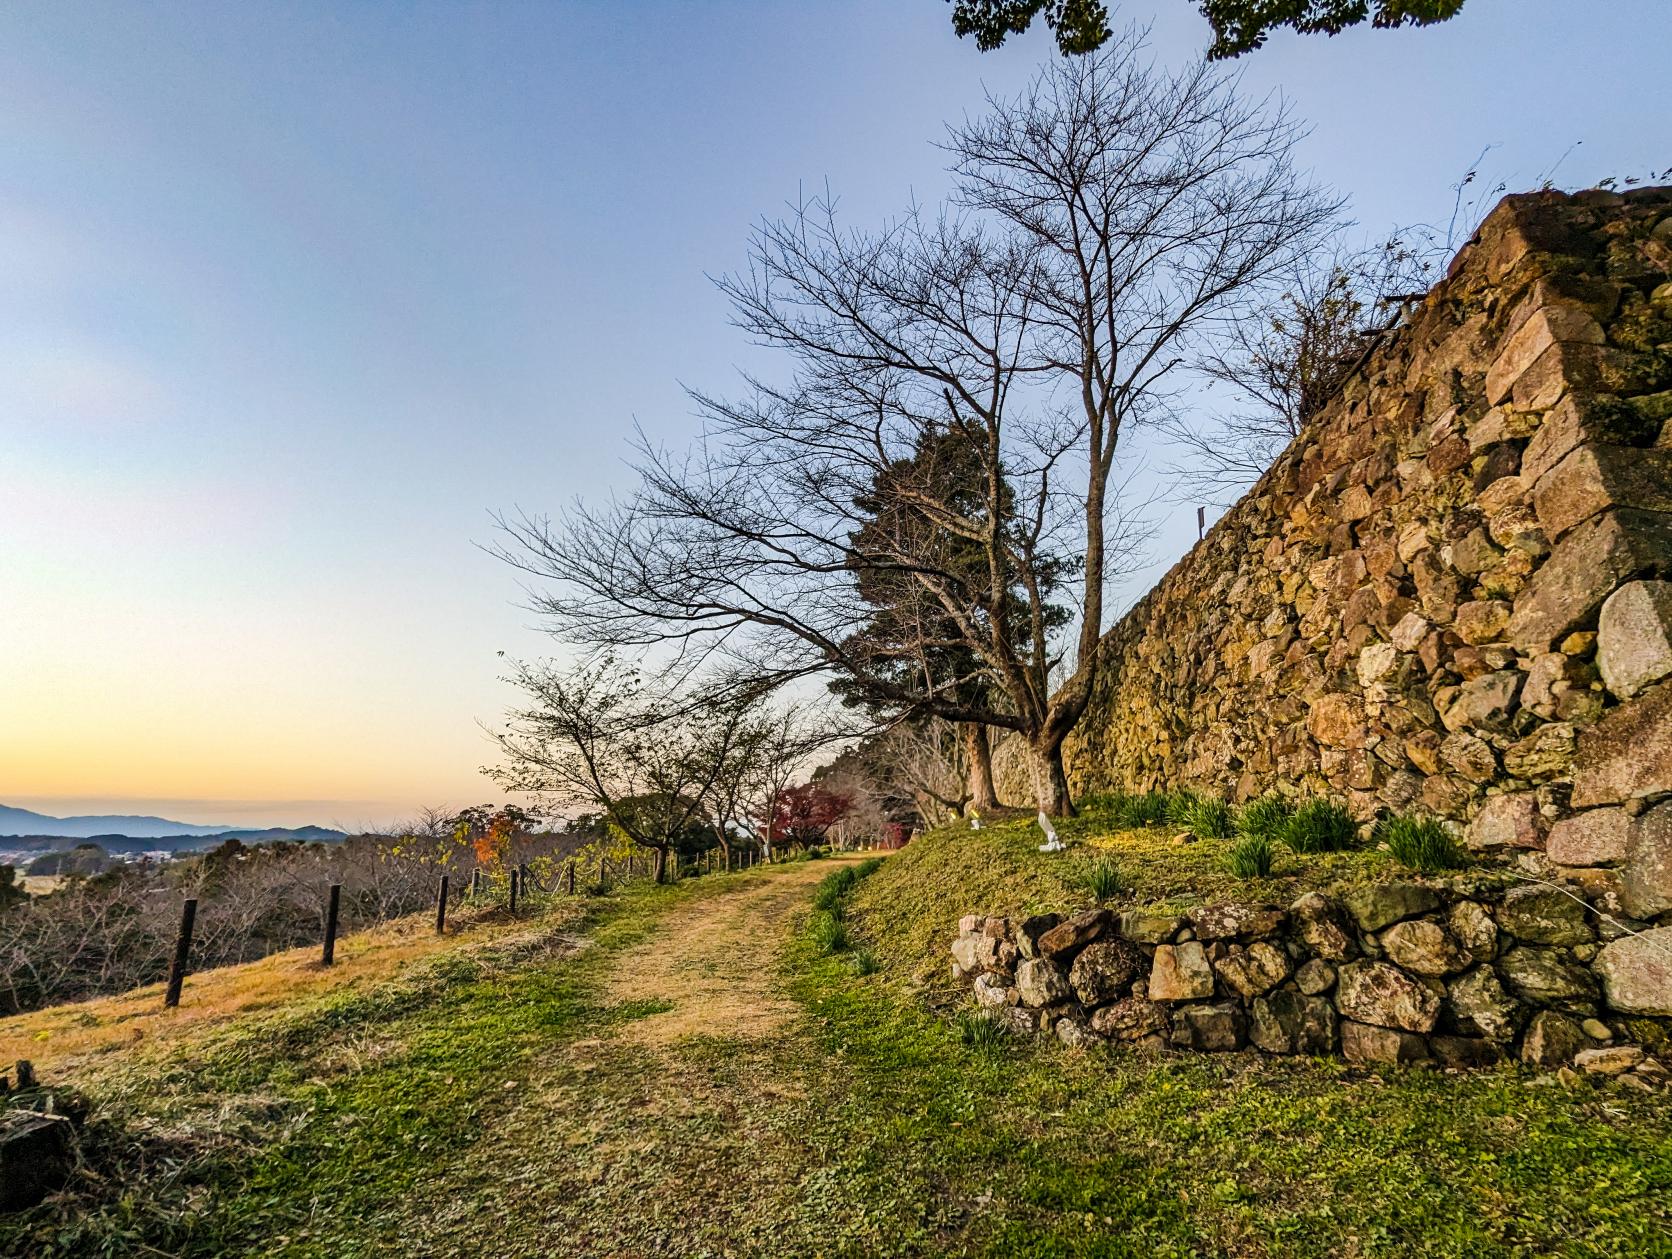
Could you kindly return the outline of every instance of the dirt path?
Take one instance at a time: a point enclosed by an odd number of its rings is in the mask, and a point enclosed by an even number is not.
[[[763,964],[763,954],[784,935],[791,913],[806,905],[809,889],[833,869],[833,861],[804,862],[774,873],[769,879],[728,896],[686,903],[665,915],[651,940],[621,956],[607,986],[612,1002],[668,1002],[673,1008],[635,1021],[621,1029],[619,1036],[642,1046],[665,1047],[691,1036],[714,1036],[743,1041],[758,1041],[782,1026],[797,1008],[774,988],[771,965]]]
[[[720,885],[658,911],[651,929],[625,949],[592,955],[602,1008],[620,1013],[557,1052],[531,1061],[522,1102],[429,1182],[430,1208],[416,1220],[406,1216],[384,1234],[391,1253],[425,1257],[493,1253],[505,1256],[750,1256],[812,1253],[784,1231],[795,1216],[797,1187],[818,1158],[805,1139],[809,1092],[836,1086],[830,1067],[797,1030],[801,1008],[781,990],[778,960],[815,884],[837,866],[833,859],[782,866]]]

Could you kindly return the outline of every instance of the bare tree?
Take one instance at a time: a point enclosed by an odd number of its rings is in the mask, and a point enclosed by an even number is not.
[[[510,714],[506,730],[493,736],[506,759],[487,772],[509,790],[546,799],[559,809],[583,801],[601,810],[610,823],[635,843],[654,852],[657,881],[665,879],[668,856],[682,836],[710,824],[705,811],[712,787],[733,756],[747,724],[751,703],[715,695],[694,698],[651,683],[637,668],[609,655],[596,662],[567,670],[547,664],[516,664],[513,679],[530,699],[529,705]]]
[[[881,765],[909,793],[926,825],[961,816],[968,806],[985,807],[971,796],[967,744],[961,736],[963,727],[933,717],[897,725],[878,738],[872,760]]]
[[[1167,415],[1160,426],[1181,451],[1181,459],[1169,469],[1181,490],[1190,497],[1221,504],[1235,498],[1261,476],[1302,427],[1336,392],[1373,345],[1376,336],[1396,322],[1406,303],[1427,291],[1435,265],[1423,227],[1362,249],[1338,248],[1300,257],[1272,282],[1260,307],[1229,327],[1227,336],[1201,356],[1199,366],[1206,377],[1230,388],[1236,407],[1204,416],[1195,411]]]
[[[744,818],[753,828],[769,860],[772,855],[772,821],[779,809],[779,801],[807,771],[809,758],[841,736],[841,730],[827,710],[809,702],[792,700],[765,710],[759,718],[748,769],[742,786],[749,804]]]
[[[1122,570],[1129,535],[1115,505],[1111,478],[1122,433],[1165,412],[1182,369],[1260,283],[1286,266],[1336,210],[1292,165],[1297,129],[1282,111],[1240,99],[1229,79],[1201,62],[1173,75],[1150,66],[1139,35],[1130,33],[1097,53],[1045,67],[1018,100],[991,99],[985,116],[950,128],[946,142],[957,192],[941,212],[915,208],[875,233],[846,231],[830,198],[802,203],[756,230],[747,272],[721,280],[741,327],[759,343],[785,351],[796,367],[787,384],[748,376],[743,398],[695,394],[709,429],[702,444],[685,456],[641,445],[642,488],[628,500],[551,521],[526,515],[503,519],[505,558],[549,582],[535,597],[558,631],[583,641],[637,647],[676,642],[694,651],[722,650],[774,681],[814,674],[840,675],[900,715],[930,715],[1018,733],[1030,749],[1036,804],[1057,815],[1071,810],[1060,745],[1086,709],[1096,676],[1106,587]],[[889,574],[917,585],[984,683],[972,693],[962,677],[879,669],[852,645],[868,614],[855,574]],[[909,470],[922,451],[949,433],[980,463],[979,494],[951,497]],[[855,505],[878,492],[930,527],[863,531],[880,514]],[[1078,628],[1050,631],[1051,586],[1059,579],[1078,604]]]

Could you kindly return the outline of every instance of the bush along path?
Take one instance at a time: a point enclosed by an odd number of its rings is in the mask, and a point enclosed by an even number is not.
[[[71,1196],[0,1224],[0,1254],[367,1255],[1477,1255],[1666,1253],[1672,1193],[1672,1115],[1665,1100],[1531,1087],[1525,1073],[1372,1072],[1333,1060],[1151,1055],[1020,1041],[926,1009],[899,941],[921,906],[924,865],[952,848],[932,844],[882,862],[812,861],[673,888],[636,888],[593,905],[583,920],[549,923],[431,960],[374,991],[340,994],[245,1017],[152,1058],[135,1049],[89,1066],[79,1100],[91,1107],[87,1171]]]

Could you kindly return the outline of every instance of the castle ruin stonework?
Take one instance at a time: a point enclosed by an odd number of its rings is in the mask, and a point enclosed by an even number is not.
[[[1608,912],[1647,922],[1672,913],[1672,189],[1509,196],[1495,209],[1436,286],[1376,346],[1259,482],[1104,638],[1097,694],[1065,752],[1074,790],[1208,788],[1243,800],[1268,791],[1342,796],[1362,818],[1387,810],[1426,812],[1455,822],[1477,851],[1541,850]],[[1001,758],[1001,790],[1026,799],[1024,774]]]

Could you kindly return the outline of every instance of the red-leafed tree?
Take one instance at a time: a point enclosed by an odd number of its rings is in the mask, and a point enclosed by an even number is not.
[[[830,828],[846,814],[853,802],[849,795],[828,789],[816,783],[809,783],[787,789],[777,796],[769,826],[770,839],[775,844],[810,846],[823,842]]]

